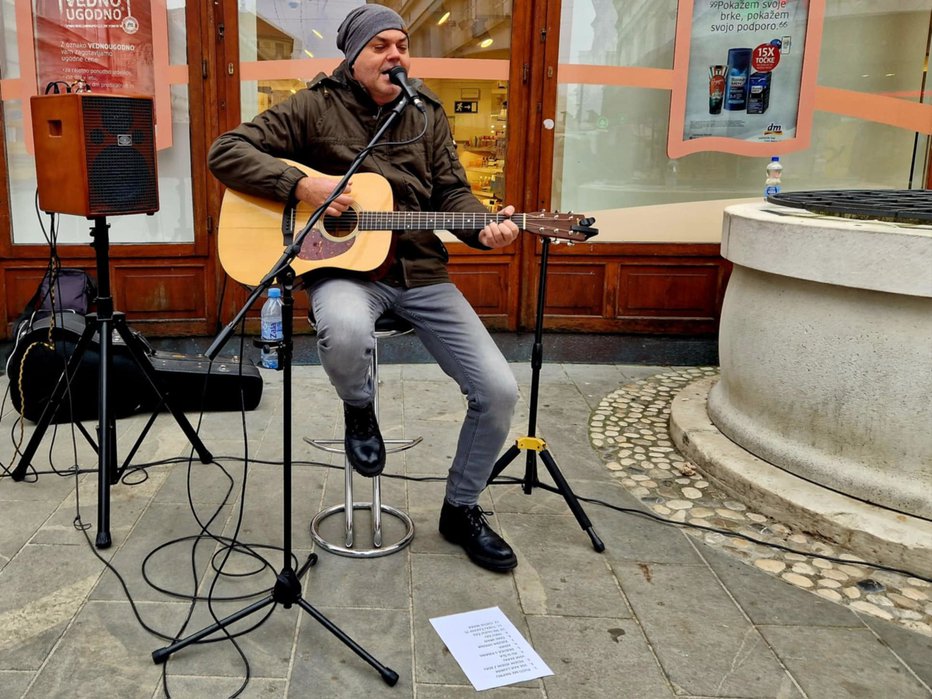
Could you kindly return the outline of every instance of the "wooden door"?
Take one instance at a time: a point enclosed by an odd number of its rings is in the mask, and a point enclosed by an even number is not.
[[[55,254],[64,266],[85,268],[95,276],[108,275],[115,309],[125,313],[130,324],[145,335],[201,335],[214,331],[217,316],[214,256],[209,233],[208,189],[205,166],[206,145],[217,128],[211,112],[212,92],[208,74],[209,57],[202,56],[200,35],[208,6],[202,3],[177,3],[171,8],[157,2],[151,5],[151,40],[160,210],[152,215],[108,216],[110,265],[98,271],[91,237],[92,222],[76,215],[41,213],[35,205],[36,169],[32,146],[30,98],[43,92],[36,83],[36,62],[46,60],[49,54],[35,54],[30,4],[17,0],[19,75],[2,80],[2,120],[5,136],[0,162],[5,177],[0,192],[0,287],[4,300],[0,312],[0,330],[9,336],[11,323],[21,313]],[[94,73],[86,79],[93,92],[127,93],[95,84]],[[79,161],[63,165],[64,169],[88,167]],[[109,176],[120,178],[119,166]]]

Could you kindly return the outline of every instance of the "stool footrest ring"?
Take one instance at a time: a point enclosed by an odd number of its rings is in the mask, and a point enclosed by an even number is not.
[[[321,522],[329,516],[339,513],[345,514],[346,507],[341,504],[321,510],[312,520],[310,526],[311,535],[315,542],[324,549],[335,554],[349,557],[370,558],[388,555],[399,551],[410,543],[414,535],[414,523],[408,514],[396,508],[383,504],[380,507],[381,512],[397,519],[404,525],[405,531],[401,538],[397,541],[388,545],[375,544],[370,548],[357,548],[353,546],[353,536],[352,517],[347,518],[346,536],[348,545],[342,546],[325,540],[319,531]],[[371,502],[355,502],[352,510],[371,510],[373,506]],[[377,531],[373,533],[373,540],[381,540],[381,531]]]
[[[303,440],[316,448],[327,452],[345,454],[343,447],[344,441],[337,439],[315,439],[305,436]],[[386,453],[389,454],[404,451],[415,446],[423,441],[423,437],[419,436],[411,439],[406,438],[402,439],[391,439],[383,440],[386,447]]]

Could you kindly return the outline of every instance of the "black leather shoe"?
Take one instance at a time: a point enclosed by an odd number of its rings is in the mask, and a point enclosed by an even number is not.
[[[346,455],[350,463],[357,472],[366,477],[374,477],[380,475],[384,468],[386,457],[386,451],[376,418],[372,402],[361,408],[357,408],[344,403],[345,430],[344,445]]]
[[[488,525],[485,512],[478,506],[457,506],[445,501],[441,511],[439,530],[443,537],[449,541],[462,546],[470,559],[479,566],[494,571],[503,572],[516,568],[517,558],[510,546]]]

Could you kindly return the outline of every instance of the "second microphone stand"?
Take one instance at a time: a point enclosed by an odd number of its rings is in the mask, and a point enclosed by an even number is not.
[[[527,451],[525,474],[521,483],[524,494],[531,494],[535,486],[550,489],[542,484],[538,478],[537,457],[540,457],[556,485],[556,492],[561,494],[583,530],[589,535],[594,551],[604,552],[605,546],[595,531],[592,524],[548,449],[545,441],[536,435],[538,395],[543,354],[542,333],[550,239],[544,236],[542,243],[542,251],[536,313],[536,323],[531,365],[532,369],[528,433],[516,441],[496,462],[488,481],[489,485],[523,450]],[[590,219],[582,219],[580,230],[587,229],[589,236],[594,234]]]

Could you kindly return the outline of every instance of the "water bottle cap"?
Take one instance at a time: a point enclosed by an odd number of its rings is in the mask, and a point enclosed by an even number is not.
[[[779,156],[772,156],[771,158],[771,162],[779,162]]]
[[[268,289],[268,298],[281,298],[281,289],[276,287],[272,287]]]

